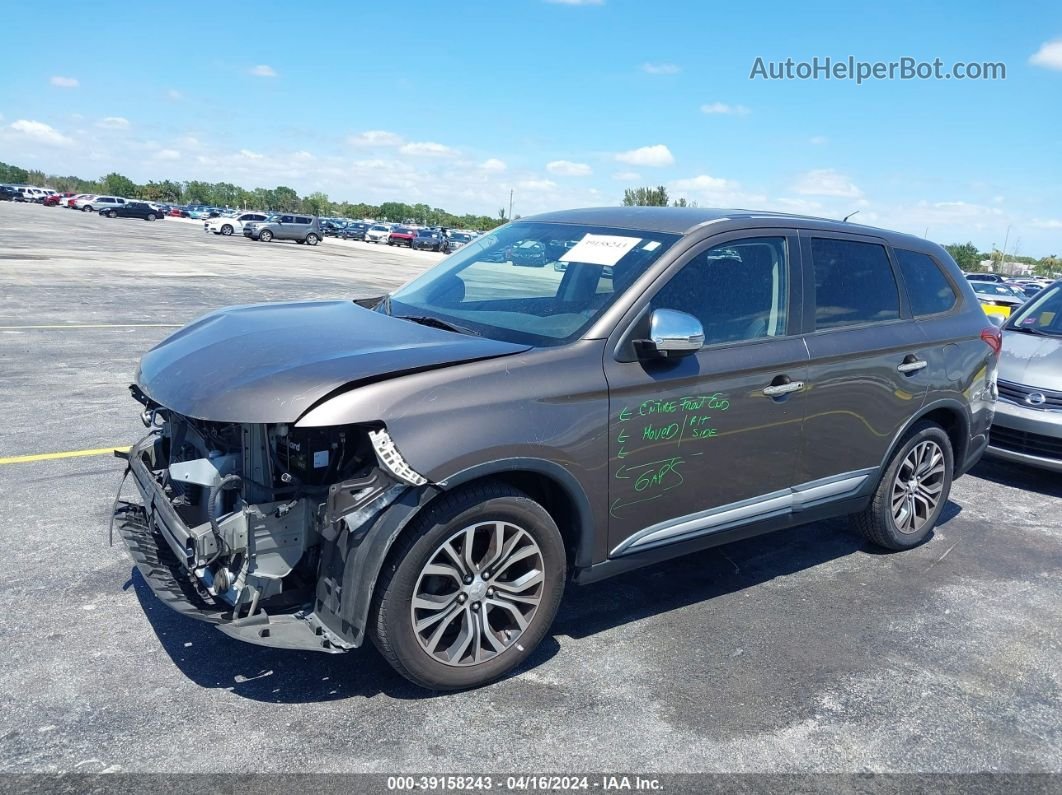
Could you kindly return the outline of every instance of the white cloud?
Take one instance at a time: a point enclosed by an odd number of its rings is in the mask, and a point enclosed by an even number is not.
[[[293,156],[295,160],[306,162],[314,160],[315,158],[313,154],[309,152],[304,150],[296,151]]]
[[[636,181],[641,179],[640,174],[632,171],[623,171],[612,174],[612,179],[620,181]]]
[[[737,184],[725,179],[713,177],[709,175],[700,175],[692,178],[682,179],[674,181],[672,185],[675,190],[686,191],[719,191],[736,187]]]
[[[741,105],[732,105],[720,102],[715,102],[702,105],[700,109],[702,113],[713,115],[733,115],[742,116],[747,115],[751,112],[748,107]]]
[[[403,144],[403,138],[397,134],[392,132],[381,130],[370,130],[348,137],[347,141],[350,145],[359,146],[394,147]]]
[[[496,158],[489,158],[479,165],[479,169],[486,172],[495,173],[503,172],[508,168],[505,162]]]
[[[401,146],[399,150],[401,153],[412,156],[445,157],[453,156],[456,152],[451,148],[442,144],[431,142],[411,142]]]
[[[825,136],[817,135],[813,136],[809,139],[809,143],[813,145],[825,145],[829,143],[829,139]]]
[[[579,163],[563,160],[558,160],[547,163],[546,170],[553,174],[561,176],[586,176],[591,174],[592,170],[590,166],[583,163]]]
[[[680,73],[682,70],[681,66],[673,63],[661,62],[663,63],[644,63],[641,68],[646,73],[652,75],[672,75]]]
[[[105,129],[117,130],[122,129],[128,129],[130,126],[130,122],[125,117],[107,117],[97,122],[96,126]]]
[[[643,147],[619,153],[614,156],[617,161],[637,166],[652,167],[658,167],[672,165],[675,161],[672,154],[666,145],[658,144]]]
[[[49,125],[38,121],[21,119],[12,123],[8,129],[25,138],[41,143],[60,146],[64,146],[74,143],[71,139]]]
[[[276,71],[269,65],[261,64],[262,65],[257,65],[250,69],[248,73],[253,76],[259,77],[270,78],[277,77],[278,75]]]
[[[238,154],[247,159],[254,160],[260,160],[264,159],[264,155],[247,149],[241,149]]]
[[[807,172],[798,179],[793,188],[798,193],[806,195],[831,196],[850,198],[859,198],[864,194],[848,177],[832,169],[816,169]]]
[[[1037,228],[1050,229],[1062,229],[1062,219],[1046,219],[1034,218],[1030,223],[1030,225]]]
[[[166,93],[167,98],[172,101],[179,101],[183,99],[184,95],[179,91],[175,89],[169,89]]]
[[[517,183],[517,187],[525,190],[534,191],[549,191],[557,188],[557,184],[551,180],[545,179],[527,179]]]
[[[155,159],[172,161],[180,159],[181,154],[178,150],[170,149],[161,149],[154,155]]]
[[[66,88],[75,88],[79,86],[79,80],[75,78],[62,76],[54,76],[50,78],[50,84],[57,87]]]
[[[693,177],[675,180],[667,185],[669,191],[677,198],[685,198],[697,202],[702,206],[729,207],[762,208],[769,204],[766,195],[745,190],[739,182],[706,174],[702,174]]]
[[[1029,62],[1034,65],[1055,70],[1062,70],[1062,39],[1057,39],[1042,44],[1038,51],[1029,58]]]

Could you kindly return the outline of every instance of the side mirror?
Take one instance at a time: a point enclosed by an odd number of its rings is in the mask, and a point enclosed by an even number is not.
[[[640,358],[679,358],[696,352],[703,346],[705,337],[702,324],[698,319],[684,312],[664,308],[654,310],[650,319],[649,339],[635,341],[636,350]]]

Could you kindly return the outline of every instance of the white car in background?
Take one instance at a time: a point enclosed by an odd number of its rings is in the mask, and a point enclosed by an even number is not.
[[[247,212],[231,217],[218,217],[209,219],[204,222],[204,231],[227,236],[237,233],[242,234],[244,224],[254,222],[265,222],[269,215],[259,212]]]
[[[101,195],[97,195],[83,201],[77,201],[77,209],[87,212],[98,211],[102,209],[113,208],[127,203],[127,200],[121,197]]]
[[[60,200],[60,205],[69,208],[77,209],[78,204],[95,198],[95,194],[83,193]]]
[[[390,233],[393,227],[387,224],[373,224],[365,233],[364,242],[380,243],[387,242]]]

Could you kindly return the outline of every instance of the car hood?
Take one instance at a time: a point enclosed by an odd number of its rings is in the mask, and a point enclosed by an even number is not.
[[[998,375],[999,379],[1015,383],[1052,390],[1062,391],[1062,337],[1053,337],[1036,335],[1006,329],[1003,334],[1003,346],[999,364]]]
[[[347,388],[412,372],[527,351],[527,346],[431,328],[363,308],[350,301],[316,301],[228,307],[203,317],[164,340],[143,357],[136,375],[137,386],[153,401],[180,414],[205,420],[248,423],[293,422],[322,398]]]

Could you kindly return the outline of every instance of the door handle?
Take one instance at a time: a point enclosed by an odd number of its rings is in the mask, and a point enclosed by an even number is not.
[[[897,366],[897,371],[904,374],[910,374],[918,371],[928,366],[928,362],[910,357]]]
[[[772,397],[778,397],[804,389],[804,382],[798,381],[792,381],[787,383],[777,384],[773,384],[764,388],[762,392],[765,396]]]

